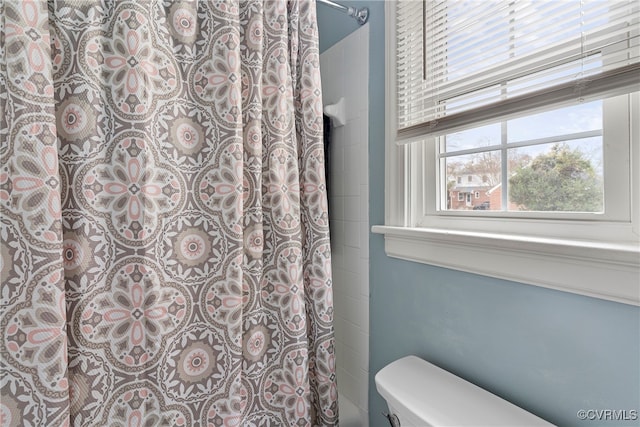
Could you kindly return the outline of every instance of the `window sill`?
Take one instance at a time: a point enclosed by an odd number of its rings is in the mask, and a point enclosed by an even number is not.
[[[373,226],[372,232],[385,235],[385,252],[392,257],[543,287],[634,305],[640,305],[640,246],[632,244],[612,244],[562,239],[541,238],[525,236],[420,228],[385,226]]]

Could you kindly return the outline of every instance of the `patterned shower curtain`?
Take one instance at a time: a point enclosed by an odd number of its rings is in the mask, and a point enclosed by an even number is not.
[[[0,0],[0,189],[1,253],[0,426],[309,426],[338,424],[329,237],[322,139],[322,109],[315,5],[312,0],[225,1],[219,0]]]

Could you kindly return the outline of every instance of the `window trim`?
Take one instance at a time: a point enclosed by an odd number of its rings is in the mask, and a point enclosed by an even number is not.
[[[566,237],[560,238],[527,236],[514,232],[479,232],[452,226],[437,228],[412,226],[412,219],[423,213],[423,191],[412,184],[412,174],[422,174],[422,156],[410,151],[418,149],[415,145],[400,145],[396,144],[395,68],[394,57],[395,33],[394,2],[385,2],[385,58],[386,70],[385,97],[385,225],[373,226],[372,231],[384,235],[386,254],[392,257],[583,295],[640,306],[640,226],[640,131],[638,122],[632,122],[631,131],[630,221],[613,221],[607,224],[618,235],[632,236],[632,240],[613,242],[595,239],[581,240]],[[637,102],[632,104],[632,117],[638,117]],[[581,226],[588,227],[590,222],[586,221]]]

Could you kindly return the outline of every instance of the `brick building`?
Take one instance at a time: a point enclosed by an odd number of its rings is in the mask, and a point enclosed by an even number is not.
[[[459,175],[449,177],[448,209],[453,210],[463,210],[488,209],[490,204],[490,198],[487,193],[492,187],[487,176],[463,172]]]

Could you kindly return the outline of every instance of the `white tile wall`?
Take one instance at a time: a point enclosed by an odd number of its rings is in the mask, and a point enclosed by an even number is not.
[[[362,414],[362,426],[367,426],[369,361],[368,352],[369,330],[369,231],[368,120],[369,28],[365,25],[320,55],[324,105],[333,104],[344,96],[346,104],[346,126],[334,128],[331,146],[331,165],[330,214],[332,245],[336,347],[339,392],[342,398],[346,397],[358,407]]]

